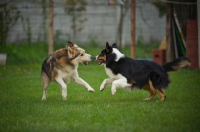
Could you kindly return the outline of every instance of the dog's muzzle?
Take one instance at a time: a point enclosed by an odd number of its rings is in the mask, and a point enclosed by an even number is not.
[[[94,61],[95,59],[96,61],[98,56],[93,57]]]

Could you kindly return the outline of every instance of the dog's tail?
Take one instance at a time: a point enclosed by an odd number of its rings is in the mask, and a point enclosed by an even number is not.
[[[191,67],[191,60],[189,58],[185,57],[181,57],[179,58],[178,58],[173,61],[163,64],[162,66],[166,72],[175,71],[177,71],[181,69],[188,68],[190,65]]]

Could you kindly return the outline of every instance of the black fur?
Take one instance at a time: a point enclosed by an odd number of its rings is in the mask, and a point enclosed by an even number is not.
[[[184,61],[190,63],[191,63],[191,60],[189,58],[185,57],[181,57],[179,58],[174,60],[174,61],[166,63],[163,65],[162,66],[166,72],[175,71],[176,71],[178,70],[173,67],[179,67],[180,63],[182,63]],[[183,68],[185,68],[184,66]]]
[[[127,78],[129,84],[133,79],[135,82],[132,87],[136,87],[141,89],[144,85],[148,83],[149,78],[150,78],[152,82],[154,87],[158,89],[161,88],[166,88],[168,85],[170,81],[169,80],[168,75],[161,66],[154,62],[145,60],[134,60],[130,58],[125,56],[126,57],[120,58],[117,62],[115,61],[116,55],[112,53],[113,54],[111,54],[107,56],[106,67],[112,70],[114,74],[121,74],[125,77]]]
[[[155,89],[166,89],[168,86],[170,82],[169,76],[168,76],[167,72],[172,70],[174,71],[178,69],[173,69],[173,66],[179,65],[182,60],[190,60],[186,57],[182,58],[179,58],[172,62],[166,63],[166,64],[162,66],[152,61],[144,60],[133,60],[133,59],[126,56],[125,57],[121,57],[117,62],[115,61],[116,57],[116,53],[112,53],[112,49],[117,47],[115,43],[111,48],[107,42],[106,47],[106,49],[102,50],[100,56],[106,55],[106,67],[110,69],[115,75],[120,74],[127,78],[128,83],[130,83],[134,81],[136,83],[133,83],[132,87],[135,87],[141,89],[146,84],[148,84],[149,79],[151,80],[153,85]]]
[[[55,57],[51,54],[43,61],[42,68],[41,72],[45,72],[46,75],[50,78],[51,78],[51,72],[54,67],[53,62],[54,64],[56,60]]]

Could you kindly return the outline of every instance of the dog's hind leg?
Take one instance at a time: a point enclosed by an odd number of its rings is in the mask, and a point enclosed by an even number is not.
[[[55,78],[56,82],[59,83],[59,84],[61,88],[62,96],[63,100],[67,100],[67,86],[64,81],[61,77],[59,77]]]
[[[43,95],[42,100],[46,100],[47,90],[50,83],[50,79],[49,78],[45,73],[45,72],[42,71],[41,76],[41,81],[43,89]]]
[[[145,90],[147,90],[150,94],[148,98],[142,99],[145,100],[149,100],[153,99],[156,94],[156,92],[150,88],[149,84],[145,84],[147,85],[144,85],[142,89]]]
[[[149,80],[149,84],[150,88],[160,95],[160,100],[163,101],[166,99],[166,96],[163,89],[162,88],[158,89],[155,89],[153,85],[151,80]]]

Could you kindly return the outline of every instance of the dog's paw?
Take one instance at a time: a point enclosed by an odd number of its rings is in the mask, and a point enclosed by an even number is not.
[[[150,97],[143,99],[145,101],[151,100],[153,98],[148,98]]]
[[[116,89],[112,89],[111,93],[112,91],[112,95],[115,95],[116,93]]]
[[[62,98],[63,100],[67,100],[67,98]]]
[[[100,91],[103,91],[105,87],[105,84],[101,84],[100,89]]]
[[[104,89],[104,87],[100,87],[100,91],[103,91]]]
[[[95,92],[95,90],[93,89],[88,89],[88,92]]]
[[[46,97],[42,97],[42,101],[45,101],[46,99]]]
[[[43,99],[42,97],[42,101],[45,101],[47,99]]]

